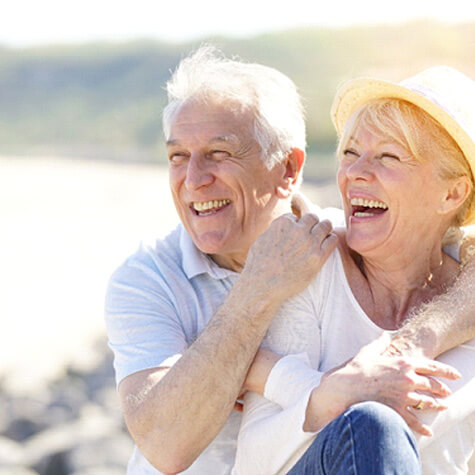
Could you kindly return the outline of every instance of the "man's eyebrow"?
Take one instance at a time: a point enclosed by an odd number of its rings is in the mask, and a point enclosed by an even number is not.
[[[222,135],[214,137],[208,141],[210,144],[217,143],[234,143],[239,142],[239,140],[237,136],[233,134],[228,134],[230,135]],[[175,139],[171,139],[166,141],[166,147],[171,146],[180,145],[181,143],[180,141]]]
[[[170,140],[167,140],[166,143],[167,148],[169,146],[178,145],[181,143],[177,140],[173,140],[174,139]]]
[[[228,134],[230,135],[225,135],[217,136],[213,138],[208,142],[212,143],[235,143],[239,141],[238,137],[237,136],[233,134]]]

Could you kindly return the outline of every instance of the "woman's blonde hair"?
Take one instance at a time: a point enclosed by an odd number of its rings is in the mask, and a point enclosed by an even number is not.
[[[417,160],[424,161],[430,158],[437,161],[440,179],[449,180],[464,176],[469,176],[472,185],[470,193],[457,213],[453,226],[460,226],[475,222],[474,178],[469,165],[462,151],[447,131],[435,120],[423,110],[411,103],[400,99],[384,98],[369,103],[360,108],[349,120],[344,130],[337,149],[337,155],[341,156],[356,128],[362,126],[376,135],[390,138],[410,152]]]

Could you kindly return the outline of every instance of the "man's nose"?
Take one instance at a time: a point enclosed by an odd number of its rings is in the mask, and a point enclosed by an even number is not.
[[[185,185],[188,190],[192,191],[211,184],[214,182],[214,176],[211,172],[210,168],[210,164],[205,156],[202,153],[194,152],[190,155],[186,171]]]

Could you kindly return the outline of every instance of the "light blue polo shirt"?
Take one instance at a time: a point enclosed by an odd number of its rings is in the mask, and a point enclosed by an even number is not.
[[[193,343],[223,302],[238,277],[237,273],[218,267],[209,257],[198,250],[181,224],[154,248],[143,246],[122,265],[111,277],[106,297],[106,323],[110,346],[114,353],[114,363],[117,385],[124,377],[139,371],[160,366],[172,366],[186,349]],[[213,473],[225,474],[230,473],[234,460],[237,436],[241,418],[239,413],[233,412],[221,432],[189,469],[182,473],[193,474],[208,474],[211,466]],[[135,447],[128,469],[130,474],[159,474]]]

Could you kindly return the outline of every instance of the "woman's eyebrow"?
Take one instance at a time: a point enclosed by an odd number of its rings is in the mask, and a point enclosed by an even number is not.
[[[352,135],[348,138],[348,139],[347,143],[349,144],[351,142],[356,143],[354,144],[359,145],[359,140],[358,142],[357,138]]]

